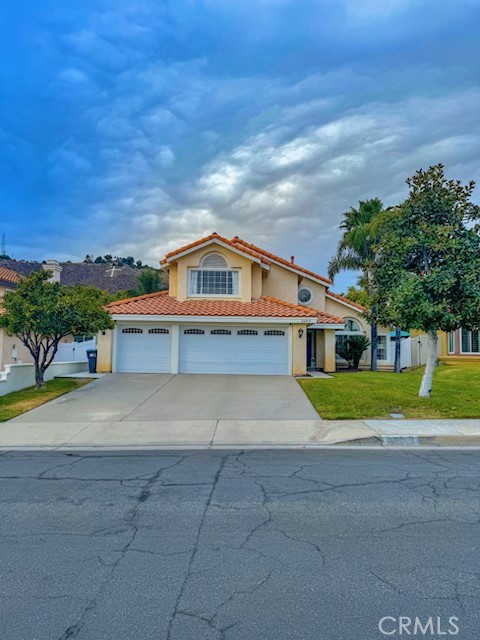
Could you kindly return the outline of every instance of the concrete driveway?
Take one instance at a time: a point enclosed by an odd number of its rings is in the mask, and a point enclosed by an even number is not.
[[[209,447],[214,446],[261,445],[298,445],[326,436],[318,415],[295,380],[286,376],[246,376],[143,374],[111,374],[7,422],[0,426],[0,449],[25,448],[79,449],[92,448]]]
[[[287,420],[318,419],[318,415],[295,380],[289,376],[205,375],[136,374],[111,374],[16,418],[15,422],[45,422],[122,421],[133,422],[199,420]]]

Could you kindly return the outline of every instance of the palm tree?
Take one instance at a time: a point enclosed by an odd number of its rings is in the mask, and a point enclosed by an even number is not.
[[[328,272],[329,276],[332,281],[339,272],[347,270],[362,271],[361,283],[368,293],[372,293],[371,288],[370,267],[375,260],[375,254],[374,247],[376,238],[375,227],[372,223],[383,210],[383,205],[380,199],[374,198],[359,202],[358,208],[352,208],[343,214],[343,218],[340,228],[343,232],[343,236],[339,242],[336,253],[329,263]],[[376,323],[371,323],[371,371],[377,371],[377,353],[378,349],[377,328]]]

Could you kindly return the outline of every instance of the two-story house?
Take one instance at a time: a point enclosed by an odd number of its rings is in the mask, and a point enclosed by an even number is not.
[[[336,369],[336,342],[349,334],[368,334],[368,326],[361,316],[363,308],[329,290],[329,279],[297,265],[293,258],[286,260],[239,238],[229,239],[213,234],[167,254],[161,263],[169,279],[169,290],[113,302],[107,307],[115,323],[115,329],[98,336],[98,371],[158,373],[265,374],[302,375],[311,367],[330,372]],[[367,365],[368,353],[362,364]]]

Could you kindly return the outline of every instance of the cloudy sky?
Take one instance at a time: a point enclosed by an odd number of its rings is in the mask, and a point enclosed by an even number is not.
[[[479,0],[88,0],[20,0],[2,3],[0,14],[3,35],[0,57],[0,233],[6,233],[8,252],[18,258],[82,259],[86,253],[132,255],[154,264],[167,251],[213,230],[228,236],[238,235],[324,274],[336,244],[341,213],[362,199],[378,196],[389,206],[406,196],[405,179],[418,168],[443,161],[450,177],[478,178],[480,173]],[[338,277],[335,288],[341,291],[354,277]]]

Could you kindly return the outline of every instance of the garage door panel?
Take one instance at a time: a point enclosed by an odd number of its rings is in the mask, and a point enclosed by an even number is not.
[[[117,351],[117,371],[127,373],[162,373],[169,372],[171,368],[171,337],[169,328],[157,326],[153,327],[129,327],[119,327]]]
[[[287,330],[282,330],[258,327],[246,328],[241,326],[225,330],[204,328],[182,327],[180,334],[180,347],[179,368],[180,372],[187,373],[253,374],[261,374],[284,375],[288,374],[288,337]]]

